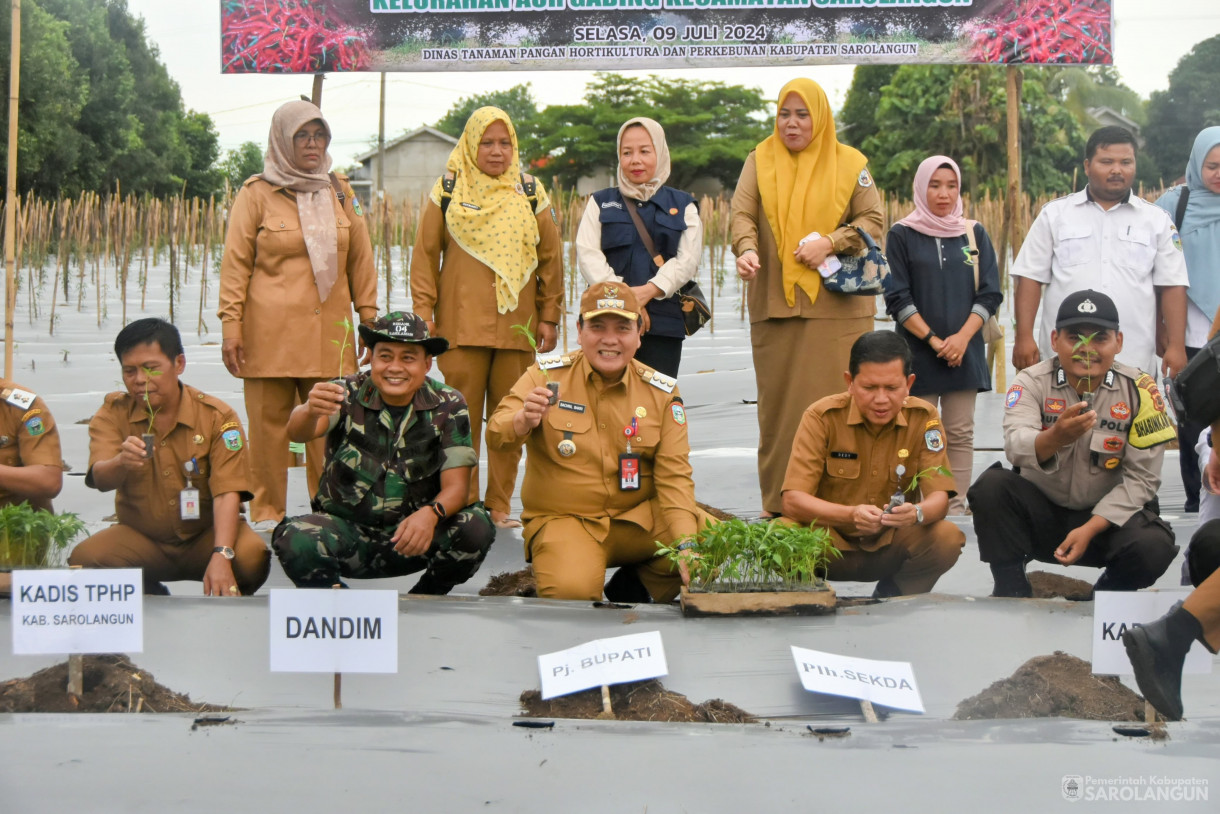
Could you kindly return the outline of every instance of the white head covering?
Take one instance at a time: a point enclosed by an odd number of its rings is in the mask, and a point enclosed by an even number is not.
[[[624,197],[646,202],[663,186],[670,174],[671,169],[670,156],[663,128],[654,119],[643,117],[635,117],[623,124],[618,133],[617,142],[618,155],[621,155],[623,136],[627,129],[640,124],[650,136],[656,157],[656,170],[653,178],[641,184],[637,184],[629,180],[624,173],[620,161],[617,171],[618,187]]]

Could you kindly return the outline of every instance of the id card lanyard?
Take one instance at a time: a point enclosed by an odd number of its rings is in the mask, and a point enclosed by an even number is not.
[[[199,490],[193,486],[193,477],[199,474],[199,469],[196,458],[192,457],[192,459],[184,464],[187,481],[187,486],[180,493],[180,515],[182,520],[201,520],[200,505],[200,495]]]
[[[638,419],[633,417],[630,424],[623,431],[627,439],[626,453],[619,454],[620,491],[636,491],[640,489],[640,456],[632,452],[631,439],[638,434]]]

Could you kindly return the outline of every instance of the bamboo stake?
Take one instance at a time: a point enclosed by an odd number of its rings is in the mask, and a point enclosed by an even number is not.
[[[81,653],[73,653],[68,656],[68,677],[66,691],[77,703],[83,695],[83,659]],[[82,566],[69,566],[70,570],[80,570]]]
[[[8,118],[7,167],[4,244],[6,275],[5,320],[5,377],[11,379],[13,375],[15,335],[14,328],[16,286],[15,269],[16,191],[20,70],[21,30],[21,0],[12,0],[11,11],[10,80]]]
[[[342,676],[341,672],[335,672],[333,678],[333,708],[336,710],[342,709],[341,693],[342,683]],[[342,589],[342,585],[338,583],[332,585],[332,589]]]
[[[878,723],[879,721],[872,703],[867,700],[860,700],[859,703],[864,718],[867,723]]]

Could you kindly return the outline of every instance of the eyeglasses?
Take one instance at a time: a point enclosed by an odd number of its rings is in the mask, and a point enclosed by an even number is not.
[[[313,145],[323,146],[327,144],[329,140],[329,136],[324,132],[308,133],[304,131],[295,133],[293,138],[294,142],[299,145],[306,146],[312,143]]]

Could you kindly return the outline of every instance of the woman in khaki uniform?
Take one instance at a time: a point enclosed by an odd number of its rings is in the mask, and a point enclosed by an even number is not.
[[[865,167],[868,161],[859,151],[837,142],[832,112],[824,91],[810,79],[792,80],[780,90],[775,131],[748,156],[732,200],[732,243],[739,277],[750,283],[747,293],[758,398],[760,436],[758,462],[764,517],[782,514],[781,489],[795,432],[805,409],[819,399],[839,391],[853,342],[872,328],[876,299],[824,291],[817,268],[830,254],[860,252],[865,246],[853,227],[859,227],[880,241],[884,221],[880,198]]]
[[[345,333],[344,320],[350,320],[354,306],[361,322],[370,323],[377,316],[376,275],[370,242],[358,203],[346,179],[330,172],[331,160],[326,151],[332,134],[318,107],[302,100],[281,105],[273,117],[263,172],[246,181],[233,203],[221,272],[219,315],[223,325],[223,361],[232,375],[243,378],[254,483],[250,512],[252,523],[282,520],[286,502],[286,469],[292,463],[285,426],[294,404],[305,401],[313,383],[355,371],[355,329]],[[311,498],[316,490],[324,459],[324,441],[319,439],[306,445],[307,476]]]
[[[473,112],[447,162],[445,174],[435,184],[419,225],[411,265],[410,286],[414,313],[427,322],[430,334],[448,339],[450,350],[436,361],[446,381],[466,398],[476,452],[481,446],[484,421],[534,360],[534,349],[515,325],[529,326],[536,334],[539,352],[554,350],[562,303],[562,244],[548,196],[538,181],[521,172],[515,130],[507,114],[496,107],[483,107]],[[485,504],[498,527],[520,526],[508,516],[520,455],[520,448],[488,451],[488,481]],[[479,500],[478,468],[472,472],[469,503]]]

